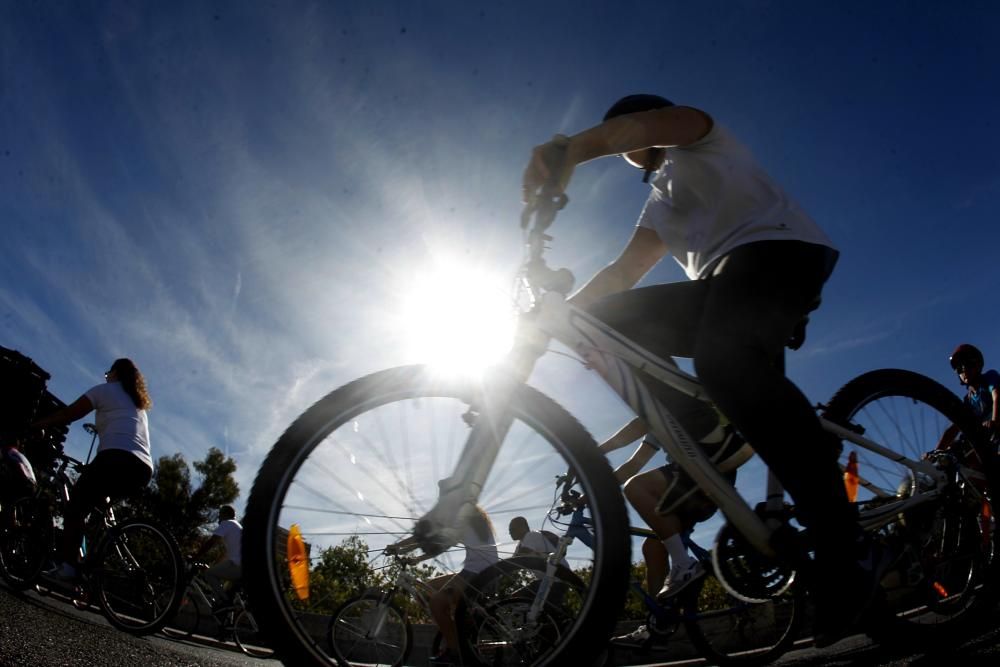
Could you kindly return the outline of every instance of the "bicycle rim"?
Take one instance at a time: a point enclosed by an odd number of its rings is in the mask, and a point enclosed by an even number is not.
[[[975,612],[996,600],[995,515],[993,502],[996,481],[989,476],[990,471],[971,459],[966,462],[987,476],[979,481],[956,479],[940,490],[942,495],[933,501],[897,515],[876,534],[887,544],[895,559],[881,583],[896,619],[887,632],[901,634],[904,639],[929,640],[975,616]],[[979,429],[959,399],[943,387],[923,376],[900,370],[882,370],[863,375],[841,389],[827,407],[826,417],[862,432],[868,438],[914,460],[933,450],[947,427],[954,423],[963,426],[970,439],[978,437]],[[851,450],[855,452],[860,479],[857,500],[861,512],[932,489],[933,482],[886,458],[880,457],[846,442],[839,462],[846,467]]]
[[[14,501],[4,507],[0,520],[3,524],[0,528],[0,574],[10,587],[15,590],[24,590],[34,585],[40,575],[51,552],[53,544],[53,530],[51,517],[42,502],[34,497],[25,497]]]
[[[380,595],[370,595],[351,600],[342,605],[331,618],[327,631],[329,645],[336,659],[344,666],[362,664],[374,667],[395,667],[403,664],[409,654],[412,643],[412,630],[401,610]]]
[[[248,505],[244,558],[253,597],[258,603],[258,618],[279,628],[282,646],[300,664],[328,664],[332,658],[324,640],[314,636],[312,618],[331,614],[345,600],[371,588],[383,588],[390,579],[377,558],[385,547],[410,535],[415,523],[438,499],[438,482],[451,474],[469,432],[468,421],[481,418],[483,383],[438,377],[426,367],[405,367],[374,374],[332,392],[300,417],[278,441],[259,473]],[[570,655],[580,648],[592,653],[594,644],[609,636],[625,594],[629,548],[624,508],[617,484],[586,431],[554,402],[523,384],[516,389],[508,407],[514,419],[478,500],[492,521],[500,558],[512,556],[514,544],[505,536],[509,520],[524,515],[533,527],[544,528],[553,501],[554,477],[571,469],[577,472],[595,518],[595,550],[576,544],[568,555],[573,568],[594,571],[576,620],[570,624],[551,656]],[[286,556],[289,530],[294,523],[308,549],[309,597],[297,593]],[[436,576],[456,574],[463,566],[464,550],[460,545],[426,562]],[[426,619],[419,606],[405,611]]]
[[[244,609],[237,616],[234,622],[234,636],[237,646],[248,656],[260,658],[265,658],[273,656],[273,652],[258,625],[255,618],[248,610]]]
[[[796,638],[801,619],[802,597],[799,586],[793,585],[789,590],[763,602],[753,603],[742,601],[732,596],[712,574],[707,574],[703,582],[690,593],[681,593],[682,617],[689,637],[702,656],[711,663],[726,666],[750,666],[770,663],[788,650]]]
[[[108,620],[119,629],[135,634],[143,634],[156,631],[175,615],[181,599],[180,585],[182,574],[180,553],[172,537],[160,528],[147,522],[130,522],[111,529],[102,542],[99,552],[96,582],[98,601]]]

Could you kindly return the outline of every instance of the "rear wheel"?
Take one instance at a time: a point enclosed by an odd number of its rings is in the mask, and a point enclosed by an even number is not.
[[[54,537],[52,518],[45,503],[40,499],[33,496],[27,496],[5,504],[0,512],[0,575],[13,590],[24,590],[35,585],[52,552]]]
[[[902,370],[877,370],[861,376],[844,386],[833,398],[823,416],[915,461],[934,449],[943,432],[954,423],[962,431],[954,455],[936,459],[935,467],[945,475],[940,482],[885,457],[877,456],[846,441],[839,463],[845,468],[851,452],[855,452],[860,480],[856,502],[863,515],[877,512],[879,507],[930,491],[938,492],[933,500],[889,517],[876,532],[895,559],[881,583],[896,619],[881,630],[887,640],[894,636],[907,641],[937,641],[966,627],[997,600],[997,573],[995,508],[992,500],[996,495],[995,454],[991,452],[975,417],[953,393],[926,377]]]
[[[110,528],[99,546],[96,562],[96,588],[99,605],[111,624],[124,631],[134,634],[144,634],[157,631],[176,614],[182,595],[181,585],[183,574],[182,559],[174,538],[163,529],[147,521],[135,520]]]
[[[628,522],[620,490],[606,461],[581,425],[554,402],[532,388],[493,377],[470,379],[443,376],[426,367],[412,366],[379,372],[344,386],[319,401],[290,426],[272,450],[255,480],[246,515],[243,558],[256,616],[281,642],[278,651],[299,666],[330,664],[326,643],[312,631],[311,618],[316,614],[329,615],[358,592],[386,586],[386,574],[373,563],[386,547],[412,534],[417,521],[436,503],[442,482],[452,474],[473,424],[502,424],[512,419],[478,499],[499,533],[514,516],[524,516],[533,527],[544,528],[553,502],[555,477],[573,470],[590,505],[589,512],[594,519],[594,549],[576,543],[566,555],[573,569],[591,571],[576,612],[539,664],[584,664],[608,641],[626,594],[629,556]],[[421,564],[430,576],[452,575],[461,571],[465,548],[457,546]],[[490,406],[497,389],[511,397],[502,407]],[[510,555],[510,547],[500,543],[500,559]]]

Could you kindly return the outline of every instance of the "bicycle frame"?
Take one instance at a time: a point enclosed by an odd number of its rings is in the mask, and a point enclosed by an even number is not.
[[[503,409],[516,385],[525,382],[552,338],[576,353],[593,368],[647,426],[669,456],[686,472],[757,551],[768,556],[776,555],[769,541],[775,527],[764,520],[723,476],[669,410],[657,401],[632,369],[638,369],[670,387],[709,404],[710,400],[698,379],[653,354],[589,314],[569,304],[564,295],[570,288],[543,291],[529,284],[534,301],[532,309],[520,317],[516,344],[504,363],[486,379],[485,406],[478,406],[487,419],[477,418],[452,475],[441,482],[438,502],[418,523],[414,533],[424,550],[437,552],[456,544],[458,519],[478,498],[513,417]],[[948,475],[928,461],[909,459],[845,427],[820,417],[821,427],[839,438],[904,466],[911,471],[911,494],[862,513],[861,524],[866,530],[875,530],[901,513],[936,498]],[[531,261],[542,273],[559,274],[545,267],[541,254],[546,238],[537,227],[530,234]],[[768,470],[767,509],[780,509],[785,492],[774,474]],[[882,490],[862,478],[861,484],[885,499],[898,497],[894,490]],[[914,481],[920,476],[934,482],[929,490],[920,489]],[[966,477],[976,477],[975,471],[963,467]]]

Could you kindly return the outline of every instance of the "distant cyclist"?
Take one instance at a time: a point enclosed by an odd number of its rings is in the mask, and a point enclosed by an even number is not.
[[[109,497],[113,500],[132,497],[148,484],[152,475],[152,465],[147,414],[152,405],[144,377],[131,359],[121,358],[115,361],[104,375],[107,382],[92,387],[71,404],[35,422],[32,429],[71,423],[94,411],[99,443],[96,456],[84,469],[73,488],[65,511],[63,536],[60,551],[62,561],[53,573],[58,578],[74,580],[77,576],[84,523],[87,515]]]
[[[535,148],[523,176],[523,200],[529,203],[542,193],[557,194],[565,190],[577,165],[605,156],[620,156],[643,171],[653,187],[631,238],[617,259],[600,271],[569,300],[666,360],[670,355],[690,357],[708,395],[773,470],[794,499],[801,523],[809,526],[818,572],[811,585],[817,600],[817,643],[830,644],[857,627],[878,590],[878,571],[870,566],[874,553],[857,522],[857,511],[848,503],[837,458],[840,443],[823,431],[811,403],[784,374],[781,355],[788,342],[801,343],[804,318],[818,305],[822,289],[839,256],[826,234],[777,184],[730,131],[705,112],[689,106],[677,106],[661,96],[641,94],[624,97],[607,110],[602,123],[570,137],[560,136]],[[653,382],[649,388],[668,406],[696,442],[711,438],[720,424],[715,410],[682,393]],[[668,252],[678,260],[692,281],[631,289]]]
[[[241,547],[243,528],[240,522],[236,520],[236,512],[234,506],[226,504],[220,507],[218,511],[219,524],[211,536],[207,538],[192,559],[197,562],[212,550],[221,547],[220,554],[215,563],[206,570],[204,575],[205,581],[211,586],[215,599],[213,609],[217,611],[230,604],[230,595],[226,592],[225,582],[230,582],[231,586],[242,580]]]
[[[984,371],[985,361],[982,352],[971,344],[963,343],[956,347],[949,359],[952,369],[957,372],[960,383],[968,388],[963,402],[971,408],[978,417],[994,442],[1000,441],[1000,374],[995,370]],[[958,425],[950,425],[941,438],[936,449],[946,449],[952,446],[960,431]]]

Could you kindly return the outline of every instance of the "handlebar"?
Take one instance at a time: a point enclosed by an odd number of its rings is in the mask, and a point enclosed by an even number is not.
[[[525,231],[527,256],[522,269],[522,279],[536,300],[542,292],[551,291],[566,295],[572,290],[575,280],[573,275],[567,268],[553,269],[548,267],[543,257],[547,242],[554,238],[544,233],[554,221],[557,214],[568,203],[568,198],[564,193],[552,194],[552,189],[545,188],[524,206],[521,217],[521,228]]]

